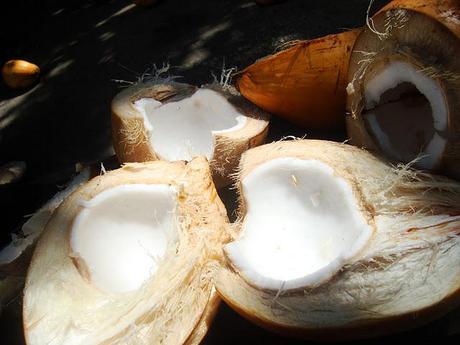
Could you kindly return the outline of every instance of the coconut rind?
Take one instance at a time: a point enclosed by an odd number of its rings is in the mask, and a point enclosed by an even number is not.
[[[215,288],[212,288],[211,294],[207,305],[199,321],[191,334],[184,344],[185,345],[199,345],[202,341],[210,328],[219,309],[221,299]]]
[[[348,145],[314,140],[300,140],[269,144],[250,150],[243,155],[240,166],[239,181],[265,161],[282,157],[318,160],[331,166],[337,175],[345,179],[353,188],[364,215],[375,224],[375,231],[365,248],[343,266],[339,272],[326,282],[312,287],[277,291],[261,290],[245,278],[231,262],[224,264],[214,280],[220,296],[243,315],[257,323],[285,334],[315,339],[334,339],[363,338],[387,334],[408,329],[428,322],[444,314],[460,305],[460,221],[459,213],[460,185],[450,180],[414,172],[404,167],[400,169],[391,166],[362,150]],[[244,220],[245,206],[244,195],[240,197],[240,218]]]
[[[440,156],[433,171],[445,174],[455,178],[460,178],[459,155],[455,153],[455,149],[459,144],[458,134],[460,130],[460,121],[458,100],[460,96],[458,85],[458,75],[460,71],[460,66],[454,57],[460,54],[459,42],[460,34],[460,26],[458,21],[459,5],[454,1],[420,1],[416,0],[402,1],[393,1],[377,13],[372,19],[372,29],[368,27],[363,30],[356,40],[350,62],[347,107],[348,114],[346,121],[348,134],[353,144],[376,152],[380,152],[380,147],[369,131],[363,119],[362,112],[364,104],[364,86],[368,71],[372,71],[373,65],[394,60],[407,62],[415,67],[424,75],[435,80],[444,94],[448,110],[448,129],[440,134],[446,141],[444,152]]]
[[[74,344],[111,344],[117,342],[125,344],[148,344],[152,343],[181,344],[190,338],[201,339],[211,319],[217,302],[210,278],[211,273],[210,262],[221,255],[219,243],[226,239],[226,211],[218,196],[211,179],[208,163],[204,158],[197,158],[186,164],[182,162],[170,163],[161,161],[139,164],[134,163],[92,180],[76,192],[62,204],[50,221],[34,252],[26,283],[23,314],[25,336],[28,344],[40,344],[44,342]],[[79,200],[88,200],[97,194],[116,185],[140,182],[170,184],[177,188],[180,213],[181,232],[177,249],[167,253],[157,273],[141,288],[131,293],[121,294],[111,294],[100,291],[81,275],[69,254],[68,230],[80,207]],[[198,325],[197,336],[192,335]]]
[[[6,62],[2,69],[2,74],[4,81],[10,88],[15,89],[26,88],[30,86],[36,82],[39,77],[40,73],[40,68],[36,65],[23,60],[11,60]]]
[[[460,289],[458,289],[450,295],[438,303],[423,309],[395,316],[377,319],[369,319],[339,327],[333,327],[313,325],[302,325],[282,324],[266,317],[267,313],[259,312],[258,308],[247,309],[255,295],[261,295],[261,292],[256,290],[239,277],[238,277],[228,269],[227,271],[221,271],[220,275],[217,279],[219,288],[218,292],[223,301],[233,309],[237,313],[249,321],[266,330],[283,336],[297,338],[320,341],[338,341],[373,338],[411,330],[427,324],[439,318],[458,307],[460,296]],[[228,291],[224,286],[235,286],[238,281],[238,297],[231,293],[236,291]],[[268,295],[264,298],[269,298],[273,301],[273,305],[277,305],[276,298],[272,295]],[[247,289],[246,295],[240,294],[243,289]]]
[[[151,97],[160,101],[168,101],[180,99],[190,96],[197,88],[186,84],[172,83],[154,83],[152,84],[139,84],[124,91],[115,97],[112,103],[112,123],[113,145],[120,162],[139,162],[150,161],[160,159],[151,146],[142,116],[134,108],[130,103],[142,97]],[[241,112],[247,116],[247,121],[243,128],[230,132],[215,134],[215,147],[212,161],[210,162],[215,183],[219,188],[232,182],[230,176],[238,164],[241,153],[252,147],[263,143],[267,134],[269,115],[245,100],[230,86],[223,87],[217,84],[202,86],[219,93]]]
[[[281,117],[301,127],[323,130],[340,128],[344,125],[346,96],[345,90],[347,78],[348,63],[352,46],[359,32],[357,29],[306,41],[296,41],[286,45],[286,49],[257,61],[239,73],[237,86],[244,97],[265,110]]]

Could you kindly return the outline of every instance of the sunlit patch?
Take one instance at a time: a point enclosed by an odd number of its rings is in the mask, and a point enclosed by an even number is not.
[[[137,5],[133,4],[131,4],[129,5],[124,7],[107,18],[101,21],[94,25],[95,28],[97,28],[105,24],[110,21],[110,20],[127,12],[134,8]]]
[[[68,60],[58,64],[57,66],[50,70],[49,74],[48,72],[48,77],[55,77],[63,73],[67,69],[74,63],[74,60]]]

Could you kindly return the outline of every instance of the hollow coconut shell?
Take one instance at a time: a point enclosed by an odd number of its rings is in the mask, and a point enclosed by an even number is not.
[[[152,83],[139,83],[120,92],[112,101],[112,123],[113,145],[120,162],[142,162],[163,159],[156,151],[151,142],[151,132],[147,129],[145,117],[134,106],[134,102],[144,98],[156,100],[164,104],[180,101],[190,97],[200,89],[191,85],[173,82]],[[269,115],[241,97],[234,88],[227,86],[223,87],[218,84],[214,85],[205,85],[201,90],[206,89],[214,91],[222,96],[240,113],[247,117],[244,125],[236,130],[213,134],[214,142],[214,151],[210,160],[213,177],[217,187],[225,186],[231,183],[230,175],[235,171],[242,153],[248,149],[259,145],[263,143],[267,134]]]
[[[242,157],[238,182],[240,193],[241,228],[247,214],[246,195],[241,183],[254,169],[271,160],[288,157],[321,162],[333,169],[333,175],[344,180],[352,191],[360,211],[372,230],[371,235],[360,251],[341,265],[329,279],[294,289],[262,289],[228,257],[215,278],[216,287],[223,300],[244,317],[269,330],[286,335],[311,339],[330,340],[361,338],[379,336],[416,327],[439,317],[460,305],[460,185],[453,181],[424,174],[404,168],[395,168],[365,151],[349,145],[317,140],[297,140],[268,144],[248,151]]]
[[[460,64],[456,57],[460,55],[460,7],[458,1],[450,0],[394,0],[375,14],[367,27],[362,30],[355,43],[350,61],[347,91],[347,131],[352,144],[377,152],[383,152],[382,145],[370,129],[363,116],[366,103],[365,91],[373,77],[390,64],[395,62],[407,64],[419,75],[432,81],[441,94],[439,102],[445,106],[445,117],[441,121],[447,123],[446,128],[434,128],[435,135],[445,141],[443,149],[432,157],[434,163],[422,168],[456,178],[460,178],[460,108],[458,100],[460,96],[459,80]],[[418,136],[409,130],[404,134],[413,137]],[[390,143],[395,138],[389,137]],[[433,119],[435,123],[440,119]],[[421,156],[426,155],[422,151]]]
[[[36,65],[27,61],[23,60],[8,60],[4,65],[2,69],[2,74],[4,82],[12,89],[17,89],[26,88],[34,84],[38,80],[40,73],[40,68]]]
[[[215,190],[206,158],[195,158],[190,163],[180,162],[171,163],[162,161],[146,163],[132,163],[93,179],[65,200],[50,220],[35,250],[26,280],[23,312],[25,337],[28,344],[110,344],[119,342],[125,344],[198,344],[204,336],[219,303],[219,299],[210,281],[210,262],[221,255],[219,244],[226,238],[227,217],[226,211]],[[177,246],[169,248],[159,263],[157,271],[140,288],[124,293],[109,292],[96,287],[92,274],[88,273],[83,257],[72,251],[69,238],[72,225],[84,202],[92,199],[100,193],[121,185],[140,184],[147,185],[169,185],[177,191],[177,217],[179,228]]]
[[[290,47],[275,54],[259,60],[242,71],[236,83],[238,89],[244,97],[265,110],[304,128],[323,130],[337,129],[343,127],[345,120],[346,88],[350,55],[355,40],[360,30],[358,29],[311,40],[303,41],[294,41]]]

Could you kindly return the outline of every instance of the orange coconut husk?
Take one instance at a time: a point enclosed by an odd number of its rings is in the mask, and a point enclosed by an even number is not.
[[[2,76],[4,81],[7,86],[13,89],[17,89],[26,88],[34,84],[38,80],[40,73],[40,68],[36,65],[27,61],[23,60],[8,60],[2,68]]]
[[[263,109],[302,127],[324,130],[341,127],[344,122],[345,115],[346,94],[345,89],[347,81],[348,66],[351,49],[360,30],[357,29],[312,40],[296,42],[289,48],[278,53],[260,60],[243,70],[237,82],[237,86],[243,96]]]

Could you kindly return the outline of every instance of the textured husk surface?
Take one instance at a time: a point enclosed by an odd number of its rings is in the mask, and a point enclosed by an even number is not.
[[[139,162],[150,161],[160,159],[150,143],[148,134],[145,128],[142,116],[133,106],[134,102],[141,98],[152,98],[163,103],[178,101],[191,96],[198,88],[190,85],[173,82],[139,83],[123,91],[115,97],[112,103],[112,132],[114,148],[121,163],[128,162]],[[213,158],[210,162],[213,176],[218,187],[228,185],[231,181],[229,177],[237,166],[242,153],[248,149],[263,143],[268,131],[269,115],[240,96],[235,89],[227,85],[211,84],[202,87],[211,89],[221,94],[239,111],[248,117],[246,124],[243,128],[230,132],[215,135],[215,148]]]
[[[367,82],[377,69],[395,60],[409,63],[426,76],[434,80],[442,90],[448,107],[448,130],[437,133],[448,142],[435,168],[435,172],[442,173],[455,178],[460,178],[460,156],[459,152],[460,138],[460,60],[456,58],[460,53],[460,2],[447,0],[440,1],[436,0],[425,1],[413,0],[397,0],[390,3],[376,14],[372,19],[369,26],[364,29],[356,40],[351,57],[348,77],[347,120],[347,130],[352,143],[357,146],[365,147],[373,151],[379,151],[380,149],[374,137],[370,134],[362,115],[364,104],[364,89]]]
[[[376,336],[412,328],[436,318],[460,305],[460,185],[452,180],[412,171],[406,166],[394,167],[361,149],[345,144],[311,140],[296,140],[269,144],[250,150],[243,155],[237,182],[240,187],[240,219],[244,222],[245,207],[244,192],[241,188],[241,180],[256,167],[266,161],[282,157],[291,157],[317,160],[331,166],[336,174],[346,180],[351,186],[359,208],[373,229],[373,234],[364,248],[344,265],[338,273],[325,283],[294,290],[259,290],[239,273],[237,268],[228,260],[216,275],[216,286],[221,296],[239,313],[260,325],[287,335],[295,335],[308,338],[333,339],[360,338]],[[234,236],[238,237],[238,227]]]
[[[206,159],[197,157],[188,164],[181,162],[170,163],[161,161],[146,163],[132,163],[94,179],[79,189],[59,207],[48,224],[42,237],[36,247],[26,281],[23,312],[25,336],[28,344],[185,344],[198,344],[208,328],[219,302],[209,278],[211,273],[211,262],[221,256],[220,243],[226,239],[228,222],[225,209],[215,190]],[[177,221],[179,228],[178,245],[166,252],[156,273],[140,288],[132,292],[116,294],[101,291],[79,272],[69,245],[69,232],[73,221],[81,208],[81,201],[89,200],[100,192],[121,184],[139,184],[168,184],[176,188],[178,195]]]
[[[343,124],[345,119],[346,88],[349,59],[352,47],[360,30],[356,29],[311,40],[292,42],[288,48],[257,61],[240,72],[237,82],[237,86],[242,95],[258,106],[291,122],[304,128],[324,130],[340,128]]]

